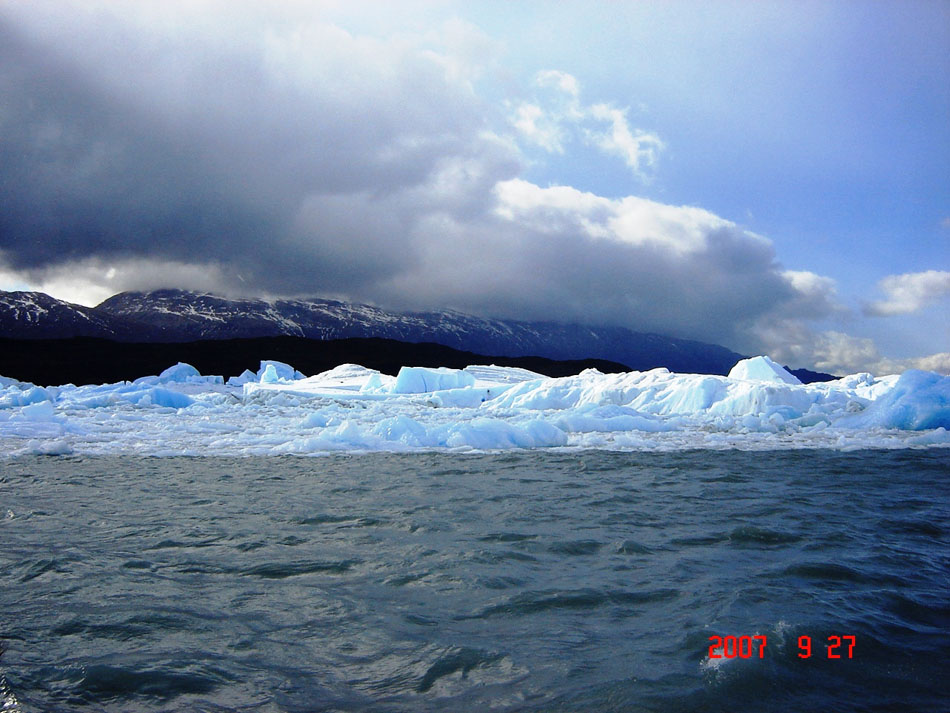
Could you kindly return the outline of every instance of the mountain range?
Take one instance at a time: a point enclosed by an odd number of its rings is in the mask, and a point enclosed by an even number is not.
[[[639,371],[662,366],[676,372],[726,374],[742,356],[722,346],[634,331],[622,327],[490,319],[451,311],[399,313],[372,306],[324,299],[242,299],[171,289],[146,292],[122,292],[93,307],[72,304],[38,292],[0,292],[0,339],[65,339],[75,337],[95,337],[115,342],[170,343],[274,337],[295,337],[321,341],[360,338],[377,338],[409,343],[433,343],[476,354],[510,357],[535,356],[558,360],[598,359],[611,361]]]

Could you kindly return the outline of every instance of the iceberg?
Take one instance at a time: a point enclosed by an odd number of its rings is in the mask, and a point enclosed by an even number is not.
[[[829,448],[950,448],[950,377],[918,370],[880,378],[864,373],[818,384],[804,384],[765,356],[740,361],[727,376],[671,373],[668,369],[609,374],[590,369],[572,376],[551,378],[523,369],[479,364],[457,369],[406,366],[395,377],[351,363],[308,377],[283,362],[262,361],[257,371],[229,377],[203,375],[191,365],[178,363],[158,374],[126,382],[97,385],[35,385],[0,376],[0,453],[14,456],[31,454],[236,455],[321,454],[339,452],[446,450],[451,452],[546,448],[627,450]]]
[[[783,367],[766,356],[759,356],[741,360],[729,371],[728,378],[753,381],[760,381],[798,385],[803,383]]]
[[[875,401],[862,413],[844,420],[858,428],[888,428],[917,431],[950,427],[950,377],[916,370],[910,370],[901,375],[891,389]]]
[[[296,370],[291,366],[282,362],[271,360],[263,360],[256,375],[261,383],[273,383],[293,381],[306,378],[302,373]]]
[[[159,381],[168,382],[186,382],[196,377],[200,378],[201,376],[198,370],[189,364],[179,362],[174,366],[170,367],[159,374]]]
[[[441,367],[436,369],[404,366],[400,369],[392,388],[392,393],[401,394],[422,393],[474,386],[475,380],[473,375],[465,371]]]

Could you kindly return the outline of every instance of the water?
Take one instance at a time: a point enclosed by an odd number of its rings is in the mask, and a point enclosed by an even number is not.
[[[950,711],[950,472],[945,451],[840,452],[827,451],[632,453],[582,452],[518,452],[501,455],[381,454],[318,458],[21,458],[0,463],[0,711],[642,711],[797,710]],[[739,658],[709,658],[710,636],[766,636],[763,657]],[[851,659],[844,639],[839,660],[826,657],[829,636],[855,636]],[[801,636],[813,641],[811,658],[799,658]]]

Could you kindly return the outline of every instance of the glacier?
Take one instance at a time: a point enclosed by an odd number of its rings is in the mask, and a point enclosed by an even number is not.
[[[160,374],[112,384],[40,386],[0,376],[0,455],[48,454],[169,456],[178,455],[246,456],[443,450],[455,452],[542,448],[629,450],[839,448],[950,448],[950,377],[918,370],[879,378],[863,372],[829,382],[804,384],[766,356],[760,356],[738,362],[728,376],[671,373],[668,369],[609,374],[590,369],[574,376],[551,378],[520,368],[474,365],[463,369],[403,367],[395,377],[351,363],[308,377],[287,364],[270,360],[261,362],[260,370],[230,377],[202,375],[189,364],[175,364]]]

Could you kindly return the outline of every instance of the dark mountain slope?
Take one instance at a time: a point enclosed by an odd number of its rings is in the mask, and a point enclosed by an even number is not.
[[[391,312],[369,305],[322,299],[236,299],[207,294],[168,289],[149,292],[127,292],[116,295],[93,308],[68,303],[37,292],[0,292],[0,338],[27,339],[64,339],[74,337],[91,337],[125,342],[154,344],[290,336],[319,341],[361,338],[378,338],[410,343],[436,343],[461,351],[509,357],[535,356],[556,360],[602,359],[636,370],[665,367],[675,372],[725,374],[744,356],[718,345],[639,332],[620,327],[488,319],[451,311],[408,313]],[[800,369],[794,372],[805,381],[828,380],[833,376]]]
[[[0,375],[44,385],[111,383],[156,374],[180,361],[189,363],[206,375],[236,376],[248,369],[256,372],[262,359],[273,359],[289,363],[307,375],[319,373],[344,363],[356,363],[394,376],[402,365],[460,368],[475,364],[491,364],[522,367],[549,376],[564,376],[578,373],[587,368],[597,368],[605,373],[625,371],[626,366],[601,360],[558,361],[536,357],[484,356],[430,343],[409,343],[375,338],[332,340],[323,341],[285,336],[229,340],[206,340],[184,343],[122,343],[109,340],[82,337],[62,340],[44,340],[0,339]]]
[[[101,313],[96,309],[68,303],[38,292],[0,292],[0,336],[16,338],[61,338],[77,336],[112,338],[119,336],[117,328],[122,329],[119,325],[127,326],[125,320]]]
[[[558,360],[598,358],[618,362],[639,370],[663,366],[678,372],[725,373],[743,356],[717,345],[636,332],[620,327],[594,327],[585,325],[488,319],[454,312],[402,313],[390,312],[372,306],[321,299],[287,300],[233,299],[170,289],[146,293],[128,292],[111,297],[96,308],[96,313],[149,326],[154,331],[147,340],[122,337],[131,341],[181,341],[289,335],[321,340],[376,337],[409,342],[432,342],[475,353],[508,356],[535,355]]]

